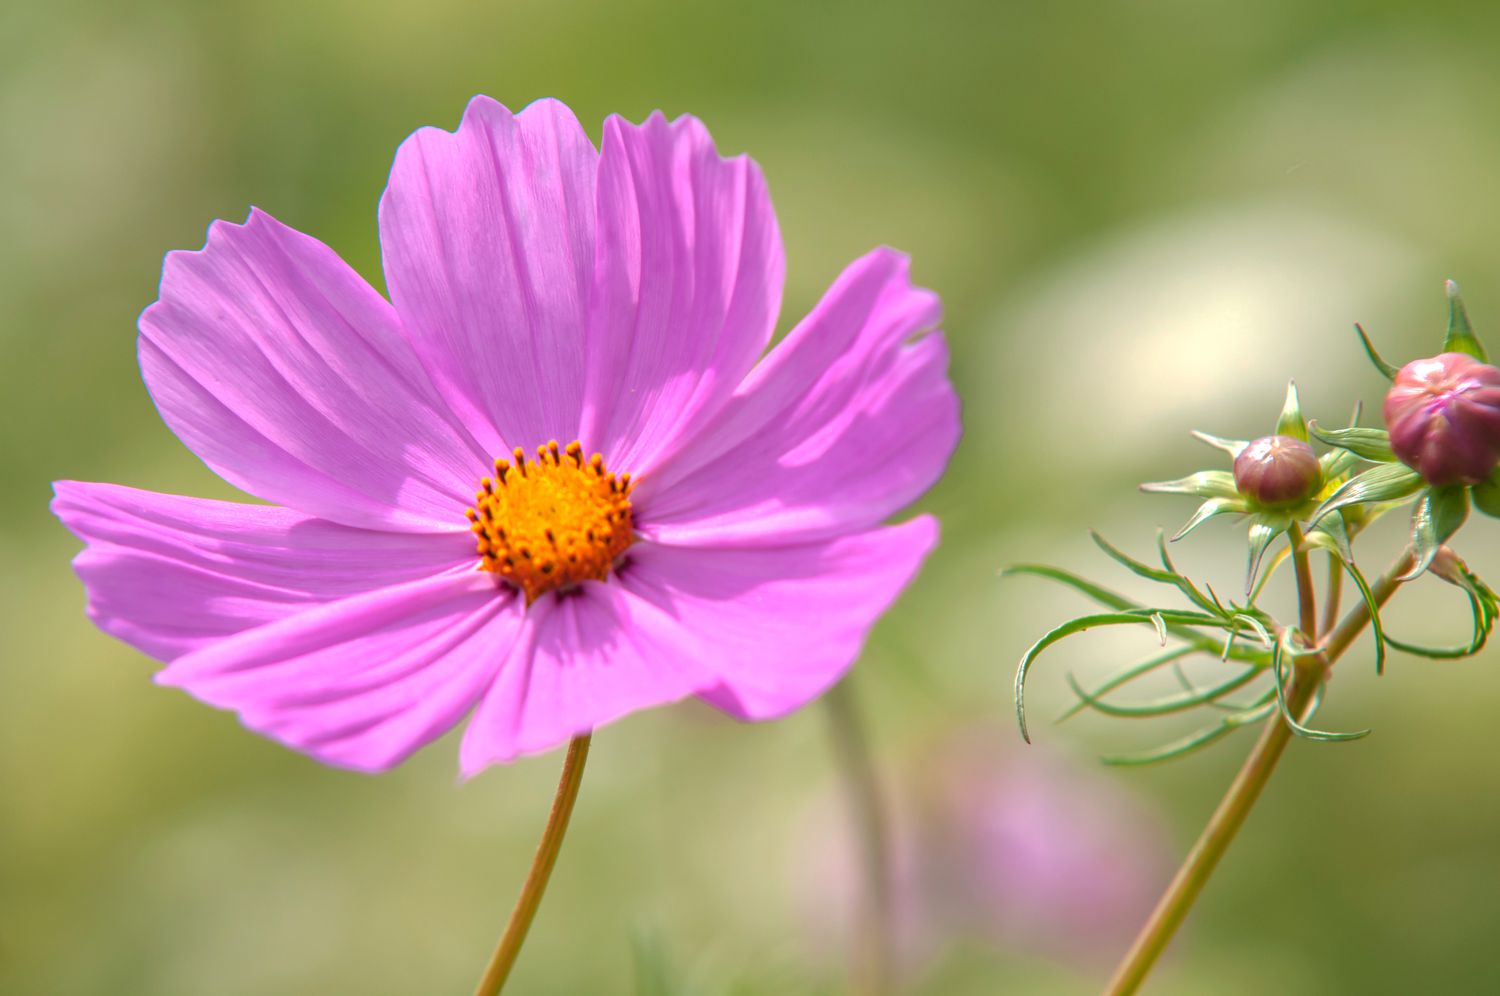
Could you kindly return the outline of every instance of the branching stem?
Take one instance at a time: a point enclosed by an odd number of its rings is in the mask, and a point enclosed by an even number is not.
[[[1253,807],[1292,736],[1292,730],[1279,714],[1272,714],[1253,749],[1106,988],[1106,996],[1124,996],[1135,993],[1176,932]],[[1288,713],[1301,723],[1329,668],[1348,648],[1370,622],[1370,609],[1361,599],[1319,643],[1320,653],[1299,659],[1286,695]],[[1310,635],[1316,619],[1306,555],[1295,552],[1301,538],[1300,532],[1290,535],[1298,583],[1300,616],[1304,631]],[[1400,584],[1397,579],[1410,568],[1412,554],[1409,549],[1371,586],[1376,605],[1383,606]]]

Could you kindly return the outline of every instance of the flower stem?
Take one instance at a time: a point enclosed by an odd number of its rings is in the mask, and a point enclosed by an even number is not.
[[[1293,733],[1278,713],[1268,719],[1255,746],[1105,990],[1107,996],[1126,996],[1136,991],[1171,940],[1260,795]],[[1362,599],[1325,637],[1320,646],[1322,653],[1299,660],[1286,695],[1287,711],[1300,721],[1328,670],[1370,622],[1369,609]],[[1371,586],[1376,606],[1383,606],[1400,583],[1397,579],[1409,568],[1412,556],[1409,549]],[[1294,566],[1298,571],[1299,604],[1305,590],[1310,591],[1305,554],[1298,560],[1294,552]],[[1300,537],[1293,536],[1294,549]]]
[[[1338,554],[1328,551],[1328,562],[1327,592],[1324,600],[1322,621],[1319,632],[1325,634],[1332,630],[1336,622],[1341,607],[1342,587],[1344,572],[1342,563]]]
[[[1308,645],[1316,644],[1318,619],[1316,601],[1308,555],[1303,543],[1304,535],[1299,525],[1293,523],[1288,530],[1288,541],[1291,547],[1295,582],[1298,595],[1299,617],[1299,627]],[[1292,713],[1300,718],[1301,713]]]
[[[890,873],[890,845],[882,793],[863,724],[847,677],[825,695],[835,755],[845,780],[854,819],[860,838],[866,895],[860,909],[853,962],[852,992],[874,996],[887,991],[887,982],[891,974],[892,924]]]
[[[474,996],[496,996],[502,989],[516,960],[540,903],[562,844],[578,793],[591,741],[591,734],[584,734],[570,740],[556,795],[530,870],[509,920],[476,991]]]

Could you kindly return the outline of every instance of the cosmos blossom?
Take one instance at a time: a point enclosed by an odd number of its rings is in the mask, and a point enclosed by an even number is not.
[[[244,224],[213,223],[203,250],[167,255],[158,299],[140,318],[139,357],[146,385],[169,428],[224,480],[271,505],[202,500],[97,483],[57,482],[53,511],[87,545],[75,561],[96,624],[165,665],[155,680],[238,714],[246,726],[329,764],[370,771],[390,768],[470,715],[459,753],[463,773],[553,746],[638,709],[695,696],[744,721],[778,717],[816,697],[848,669],[875,620],[911,579],[938,536],[931,517],[882,524],[937,479],[960,434],[935,295],[910,285],[905,257],[880,248],[849,265],[810,314],[768,353],[785,272],[778,226],[759,168],[746,157],[721,158],[698,120],[653,115],[641,126],[610,117],[598,151],[565,105],[543,100],[516,114],[479,96],[455,133],[426,127],[401,144],[379,209],[387,301],[326,246],[255,209]]]

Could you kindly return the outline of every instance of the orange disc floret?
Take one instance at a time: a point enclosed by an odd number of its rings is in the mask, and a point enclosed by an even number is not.
[[[511,461],[496,459],[495,477],[483,479],[473,507],[467,511],[483,570],[497,574],[523,591],[529,606],[542,594],[589,580],[605,580],[617,559],[634,541],[630,494],[632,486],[630,474],[617,475],[607,470],[599,453],[585,460],[580,442],[574,441],[564,449],[555,440],[537,448],[537,461],[528,463],[523,449],[515,448]]]

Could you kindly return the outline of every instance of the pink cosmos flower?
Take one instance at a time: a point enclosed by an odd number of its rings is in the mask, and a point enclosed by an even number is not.
[[[598,151],[564,104],[539,101],[518,114],[479,96],[455,133],[423,128],[400,146],[378,216],[389,302],[324,245],[255,209],[243,225],[215,222],[201,251],[168,254],[158,300],[140,318],[139,356],[145,381],[165,422],[220,477],[274,506],[213,501],[93,483],[57,482],[53,511],[87,546],[75,561],[98,626],[167,665],[156,679],[237,714],[251,728],[328,763],[372,772],[393,766],[473,712],[459,754],[463,773],[553,746],[634,710],[695,695],[741,720],[769,719],[799,707],[837,680],[937,539],[932,518],[881,525],[940,475],[960,432],[935,295],[910,285],[906,258],[881,248],[850,264],[812,312],[764,357],[779,310],[784,264],[777,224],[760,170],[747,158],[722,159],[698,120],[607,121]]]

